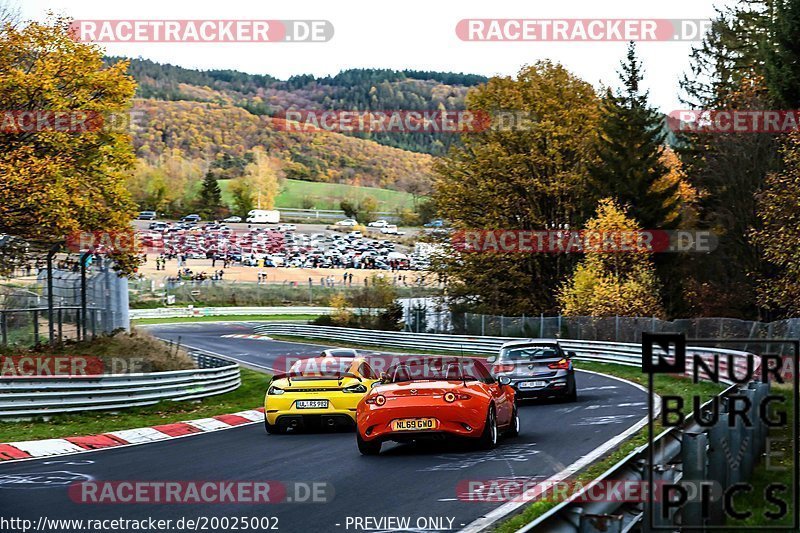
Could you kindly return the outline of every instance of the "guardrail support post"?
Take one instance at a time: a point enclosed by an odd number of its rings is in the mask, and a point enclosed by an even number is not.
[[[731,427],[726,418],[726,428],[728,436],[727,443],[727,453],[723,450],[729,462],[728,467],[728,486],[732,486],[742,480],[742,453],[741,455],[744,433],[744,428],[740,417],[736,416],[733,420],[733,427]],[[728,410],[729,416],[732,410],[729,406]]]
[[[694,433],[684,432],[681,445],[681,457],[683,469],[682,483],[694,484],[693,490],[688,488],[690,494],[694,494],[696,498],[688,500],[686,504],[682,506],[681,515],[681,528],[702,528],[704,524],[702,494],[700,486],[706,479],[706,467],[708,438],[705,433]]]
[[[727,446],[728,432],[726,417],[727,410],[724,405],[720,405],[720,416],[716,424],[710,429],[709,434],[708,473],[708,479],[719,484],[723,492],[729,486],[728,479],[728,462],[725,453],[725,447]],[[725,518],[721,493],[711,500],[708,523],[710,525],[723,525]]]
[[[744,451],[742,458],[741,469],[743,478],[749,480],[752,474],[758,451],[757,429],[758,421],[758,411],[756,389],[749,388],[742,391],[744,396],[750,401],[750,407],[747,414],[750,424],[742,424],[743,445]]]
[[[7,317],[5,312],[0,311],[0,341],[3,346],[7,346],[8,342],[7,321]]]

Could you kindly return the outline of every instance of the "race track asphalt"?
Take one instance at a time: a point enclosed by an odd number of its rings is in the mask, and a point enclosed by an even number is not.
[[[457,488],[467,481],[515,477],[540,480],[550,477],[640,421],[647,414],[647,393],[622,381],[598,374],[578,372],[579,400],[575,403],[536,401],[520,406],[521,430],[519,437],[503,439],[495,450],[481,452],[467,446],[386,445],[379,457],[363,457],[357,451],[353,432],[267,435],[261,423],[186,438],[49,459],[0,464],[0,516],[38,520],[40,516],[59,519],[74,518],[92,519],[135,518],[172,519],[206,517],[277,517],[279,531],[298,532],[366,531],[353,525],[354,517],[410,517],[409,531],[455,531],[498,507],[501,503],[463,501],[457,497]],[[232,504],[201,505],[191,504],[79,504],[68,498],[67,487],[76,480],[117,481],[256,481],[275,480],[291,486],[293,482],[326,482],[333,490],[334,497],[328,503]],[[232,323],[155,326],[148,329],[161,338],[177,340],[180,335],[182,344],[229,356],[254,366],[269,367],[282,355],[316,355],[321,346],[263,340],[224,338],[220,335],[252,332],[252,324]],[[373,523],[369,531],[398,531],[396,527]],[[423,520],[429,517],[439,518],[441,524]],[[232,528],[211,528],[207,531],[228,531]]]

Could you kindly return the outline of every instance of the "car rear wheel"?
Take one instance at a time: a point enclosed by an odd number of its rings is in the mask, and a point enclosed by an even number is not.
[[[382,445],[380,441],[366,441],[362,439],[360,433],[356,430],[357,441],[359,452],[363,455],[369,456],[378,455],[380,452]]]
[[[574,377],[570,380],[570,386],[568,386],[568,391],[564,399],[568,402],[573,402],[577,401],[577,386]]]
[[[515,405],[512,412],[511,422],[509,428],[506,432],[506,435],[512,437],[518,436],[520,431],[520,422],[518,413],[517,406]]]
[[[498,432],[496,416],[494,406],[490,406],[489,409],[484,429],[479,440],[479,446],[483,449],[491,449],[496,446],[498,438]]]
[[[264,422],[266,431],[268,434],[280,434],[284,432],[277,425],[273,425],[269,423],[266,417],[265,418]]]

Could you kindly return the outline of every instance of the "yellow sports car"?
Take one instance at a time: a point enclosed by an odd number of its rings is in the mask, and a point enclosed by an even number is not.
[[[380,378],[375,372],[364,357],[338,357],[326,356],[297,361],[286,374],[275,375],[269,385],[265,400],[265,423],[266,431],[271,434],[282,433],[289,429],[296,430],[312,427],[334,429],[344,427],[354,427],[357,405],[362,398]]]

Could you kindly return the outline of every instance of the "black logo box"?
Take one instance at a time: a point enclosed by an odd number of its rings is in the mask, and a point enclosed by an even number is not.
[[[800,339],[794,339],[688,339],[682,334],[661,334],[642,332],[642,372],[648,375],[648,457],[646,466],[648,486],[653,487],[653,478],[654,422],[655,418],[654,405],[654,375],[663,373],[685,375],[687,358],[686,349],[689,344],[695,346],[712,345],[710,346],[745,344],[775,345],[786,344],[792,346],[792,363],[793,405],[792,428],[793,487],[792,510],[793,516],[792,525],[739,526],[733,525],[710,526],[706,525],[701,528],[705,531],[721,530],[730,531],[738,530],[755,531],[800,531],[800,455],[798,455],[798,444],[800,440],[800,414],[797,409],[800,404],[800,369],[797,362],[800,357]],[[646,502],[650,523],[646,526],[653,531],[675,531],[677,526],[658,526],[653,523],[653,502],[651,497]],[[654,362],[654,349],[657,345],[665,354],[657,353]]]

